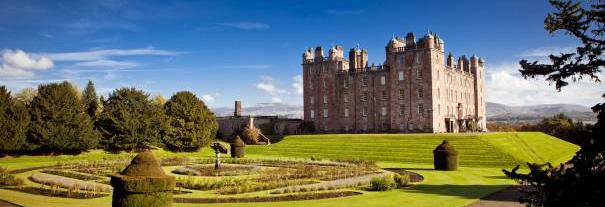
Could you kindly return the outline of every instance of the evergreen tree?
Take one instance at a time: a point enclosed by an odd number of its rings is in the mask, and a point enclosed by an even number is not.
[[[77,98],[78,93],[69,82],[63,82],[38,86],[38,94],[32,101],[29,106],[31,115],[31,126],[28,132],[28,138],[34,149],[41,150],[77,152],[89,149],[96,147],[99,140],[99,133],[93,129],[93,125],[90,117],[86,114],[81,100]]]
[[[26,141],[27,128],[29,124],[29,113],[24,105],[12,98],[10,93],[5,86],[0,86],[0,152],[18,151],[21,150]]]
[[[83,100],[87,114],[91,117],[92,120],[95,120],[100,107],[99,105],[99,101],[94,84],[90,79],[87,84],[85,89],[82,94]]]
[[[586,131],[580,132],[586,141],[580,143],[581,148],[570,161],[560,166],[528,164],[531,171],[527,174],[517,173],[518,167],[510,171],[505,171],[506,175],[532,185],[532,190],[527,191],[522,200],[530,206],[602,206],[605,202],[605,132],[605,102],[591,107],[597,115],[598,122],[594,125],[587,127]],[[564,53],[557,55],[549,55],[550,63],[540,63],[536,61],[530,62],[524,59],[520,63],[522,68],[520,72],[524,77],[547,76],[547,80],[555,83],[556,88],[560,90],[569,84],[569,79],[574,81],[584,77],[588,77],[593,80],[599,82],[599,74],[605,66],[605,57],[603,53],[605,49],[605,0],[596,0],[589,3],[555,0],[549,2],[555,7],[556,11],[548,15],[545,21],[545,28],[551,33],[561,31],[578,39],[582,45],[578,46],[575,52]]]
[[[202,100],[201,100],[192,93],[187,91],[183,91],[175,94],[170,99],[164,106],[168,120],[168,127],[162,141],[168,149],[174,151],[196,151],[203,147],[209,146],[212,141],[215,137],[218,127],[214,114],[209,110]]]
[[[151,102],[148,94],[140,90],[133,88],[120,88],[111,93],[107,99],[103,104],[103,111],[96,123],[97,128],[102,134],[101,144],[105,149],[114,151],[123,150],[132,150],[142,148],[148,148],[152,145],[161,145],[161,139],[163,131],[165,127],[165,115],[163,109]]]

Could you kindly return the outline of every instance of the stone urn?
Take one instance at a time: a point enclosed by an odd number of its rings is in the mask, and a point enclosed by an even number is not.
[[[458,153],[450,143],[446,140],[445,140],[433,150],[434,158],[434,164],[435,170],[445,170],[452,171],[457,169],[458,165]]]
[[[166,175],[158,161],[150,151],[145,151],[138,154],[122,172],[112,175],[110,183],[113,187],[112,207],[163,207],[172,206],[173,192],[176,184],[175,177]]]
[[[241,158],[245,156],[245,144],[242,139],[238,136],[236,136],[233,143],[230,144],[231,157],[234,158]]]

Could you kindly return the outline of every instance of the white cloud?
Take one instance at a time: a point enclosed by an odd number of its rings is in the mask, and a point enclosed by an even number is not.
[[[256,88],[269,94],[272,98],[271,97],[272,102],[276,103],[280,103],[283,101],[282,100],[281,96],[288,93],[288,91],[279,87],[276,82],[272,77],[268,76],[261,76],[261,82],[257,83],[255,86]]]
[[[576,47],[549,47],[537,48],[529,50],[527,50],[518,55],[518,56],[523,57],[547,57],[552,54],[557,55],[561,54],[562,53],[568,53],[575,52]]]
[[[87,51],[79,52],[57,53],[49,53],[44,55],[51,57],[54,61],[91,61],[104,60],[108,59],[112,57],[135,56],[151,56],[149,55],[158,56],[174,56],[179,54],[179,53],[172,51],[155,49],[150,47],[148,48],[126,49],[104,49]]]
[[[266,64],[261,64],[259,65],[231,65],[219,66],[219,68],[224,69],[268,69],[273,67],[272,65]]]
[[[36,71],[41,71],[50,69],[55,65],[52,59],[46,56],[35,57],[19,49],[15,50],[6,49],[2,51],[2,56],[0,68],[0,77],[19,78],[30,77],[34,76]]]
[[[282,99],[278,97],[272,97],[271,99],[272,103],[281,103],[282,101]]]
[[[78,67],[82,67],[101,68],[123,69],[124,69],[136,67],[140,66],[141,64],[136,62],[126,61],[103,60],[102,60],[97,60],[93,61],[80,62],[73,64],[73,66]]]
[[[250,22],[226,22],[224,23],[218,23],[216,24],[220,26],[231,27],[236,28],[244,30],[256,30],[269,29],[270,27],[269,25],[264,23]]]
[[[292,86],[294,89],[295,93],[300,95],[303,94],[303,80],[302,75],[297,75],[292,78],[293,80]]]
[[[203,99],[205,103],[209,104],[210,103],[214,103],[215,101],[215,97],[211,96],[213,95],[206,94],[202,96],[202,100]]]
[[[542,77],[534,79],[524,79],[517,70],[521,67],[515,63],[509,63],[492,66],[494,67],[487,66],[486,71],[487,73],[485,78],[486,84],[486,101],[512,105],[523,105],[546,104],[562,103],[573,104],[578,104],[587,106],[591,106],[604,101],[600,98],[603,93],[605,88],[602,83],[594,83],[587,79],[584,79],[577,82],[571,82],[559,92]],[[603,78],[603,73],[599,75]]]
[[[268,93],[272,96],[278,96],[287,92],[287,91],[276,86],[276,84],[273,78],[269,76],[262,76],[261,78],[261,82],[256,84],[256,88],[257,88]]]

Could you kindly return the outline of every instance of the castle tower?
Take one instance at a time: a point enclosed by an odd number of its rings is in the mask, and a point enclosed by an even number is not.
[[[234,111],[234,115],[235,117],[239,117],[242,116],[242,109],[241,102],[240,100],[236,100],[235,102]]]
[[[470,71],[473,75],[474,79],[474,87],[475,117],[478,125],[483,131],[487,131],[486,124],[486,114],[484,91],[484,60],[473,55],[470,61]]]

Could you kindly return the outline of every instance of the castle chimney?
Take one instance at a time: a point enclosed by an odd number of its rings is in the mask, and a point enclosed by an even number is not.
[[[416,40],[413,32],[409,32],[406,36],[406,46],[411,46],[415,44]]]
[[[241,102],[240,100],[236,100],[235,102],[235,106],[234,115],[235,117],[239,117],[242,116],[242,111]]]

